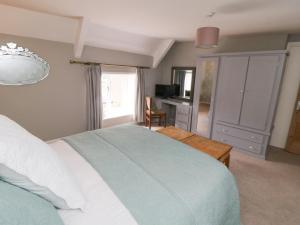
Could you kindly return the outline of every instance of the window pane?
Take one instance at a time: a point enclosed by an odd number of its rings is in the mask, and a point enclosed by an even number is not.
[[[103,111],[103,115],[104,119],[106,119],[130,115],[134,116],[135,101],[136,93],[136,74],[131,74],[125,73],[123,74],[119,73],[115,74],[111,73],[106,73],[104,72],[102,76],[102,91]]]

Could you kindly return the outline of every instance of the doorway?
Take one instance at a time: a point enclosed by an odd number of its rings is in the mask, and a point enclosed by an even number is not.
[[[205,137],[210,138],[211,134],[212,119],[213,109],[213,103],[217,73],[218,69],[218,57],[200,57],[197,62],[197,72],[195,82],[194,100],[193,107],[193,113],[192,132]]]
[[[286,150],[289,152],[297,154],[300,154],[300,89],[299,89],[294,111],[293,116],[290,127],[289,134],[287,142]]]
[[[288,151],[293,151],[296,142],[292,140],[297,140],[297,136],[294,135],[294,131],[299,130],[295,127],[291,126],[291,124],[295,124],[296,117],[292,116],[296,113],[295,111],[296,103],[299,99],[300,70],[300,42],[289,42],[287,48],[289,55],[287,59],[285,71],[283,78],[276,114],[274,122],[274,127],[271,138],[270,145],[282,149],[287,149],[287,143],[289,146],[293,145],[292,149]]]

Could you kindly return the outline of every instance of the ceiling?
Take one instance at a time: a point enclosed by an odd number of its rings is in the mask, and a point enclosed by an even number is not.
[[[217,26],[221,28],[221,35],[236,35],[258,33],[269,33],[280,32],[291,33],[300,31],[300,0],[150,0],[55,0],[0,0],[0,4],[4,4],[54,16],[68,20],[79,20],[79,24],[80,30],[75,32],[78,36],[74,36],[75,41],[94,46],[115,49],[153,56],[159,53],[165,54],[175,40],[192,40],[194,36],[196,28],[202,26]],[[217,12],[213,17],[206,16],[211,12]]]

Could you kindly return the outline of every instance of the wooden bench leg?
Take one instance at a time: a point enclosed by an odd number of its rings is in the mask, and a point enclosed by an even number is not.
[[[229,168],[230,162],[230,161],[230,152],[228,153],[225,155],[224,154],[221,158],[217,159]]]
[[[230,154],[227,154],[229,155],[225,158],[224,163],[229,169],[230,163]]]

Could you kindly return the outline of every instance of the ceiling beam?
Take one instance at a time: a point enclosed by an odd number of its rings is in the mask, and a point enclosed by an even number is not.
[[[88,22],[86,18],[82,17],[79,22],[77,34],[76,39],[74,45],[74,54],[75,58],[80,58],[82,54],[84,47],[87,33],[88,29]]]
[[[175,40],[173,39],[164,39],[166,40],[162,40],[161,42],[158,46],[154,52],[152,56],[153,56],[153,63],[152,67],[155,68],[156,68],[168,52],[175,42]]]

